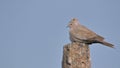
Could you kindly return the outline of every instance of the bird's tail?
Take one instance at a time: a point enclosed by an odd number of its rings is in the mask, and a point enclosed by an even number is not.
[[[114,48],[114,45],[110,43],[103,41],[100,43],[109,47]]]

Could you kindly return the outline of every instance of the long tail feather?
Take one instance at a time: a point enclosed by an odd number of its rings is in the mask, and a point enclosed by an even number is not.
[[[114,48],[114,45],[110,43],[103,41],[100,43],[109,47]]]

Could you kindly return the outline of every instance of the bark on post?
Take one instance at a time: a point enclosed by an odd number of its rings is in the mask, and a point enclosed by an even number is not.
[[[62,64],[62,68],[91,68],[90,56],[90,52],[89,47],[87,44],[81,44],[83,43],[80,44],[75,43],[71,44],[68,44],[64,46],[63,57]]]

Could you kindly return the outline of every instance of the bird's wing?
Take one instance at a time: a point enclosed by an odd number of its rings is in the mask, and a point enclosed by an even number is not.
[[[104,38],[99,35],[98,35],[89,29],[82,25],[81,24],[79,29],[78,27],[78,33],[75,34],[77,34],[76,37],[80,38],[88,40],[86,39],[96,39],[103,40]]]

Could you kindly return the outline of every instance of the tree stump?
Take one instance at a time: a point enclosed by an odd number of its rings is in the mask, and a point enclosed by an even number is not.
[[[77,44],[79,43],[71,43],[73,44],[68,44],[64,46],[63,51],[64,49],[63,53],[62,66],[62,68],[91,68],[90,55],[89,45],[81,43]]]

